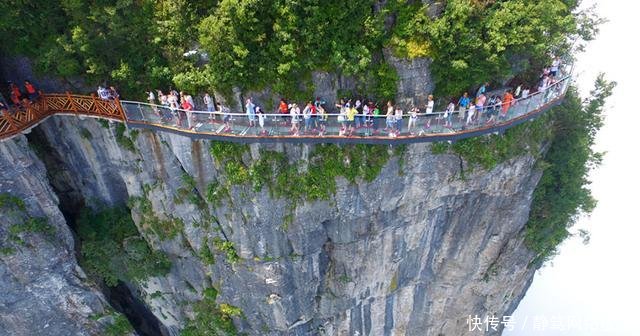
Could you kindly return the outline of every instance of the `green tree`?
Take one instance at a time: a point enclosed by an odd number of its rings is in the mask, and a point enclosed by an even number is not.
[[[564,103],[554,110],[553,138],[549,149],[543,160],[550,165],[545,171],[535,191],[529,221],[526,227],[526,244],[537,254],[534,264],[539,265],[555,255],[557,246],[570,235],[569,229],[580,215],[591,212],[596,204],[588,187],[588,173],[601,162],[603,154],[596,152],[592,149],[597,132],[603,124],[603,111],[606,100],[612,93],[616,83],[606,81],[601,74],[596,80],[595,87],[588,98],[582,101],[575,91],[570,91]]]

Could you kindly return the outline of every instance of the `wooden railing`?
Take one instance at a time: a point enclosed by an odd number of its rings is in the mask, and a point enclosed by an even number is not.
[[[54,114],[71,115],[82,115],[120,121],[125,122],[125,116],[121,105],[118,100],[104,100],[93,96],[75,95],[68,93],[64,94],[41,94],[39,98],[33,103],[26,101],[21,108],[17,108],[0,113],[0,140],[7,139],[30,129]]]

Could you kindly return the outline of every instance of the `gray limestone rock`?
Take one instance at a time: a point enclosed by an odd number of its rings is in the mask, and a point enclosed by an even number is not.
[[[244,316],[234,320],[240,331],[256,335],[458,335],[469,329],[466,322],[469,315],[494,314],[498,316],[512,312],[530,284],[535,270],[527,267],[533,255],[523,244],[523,230],[527,220],[533,192],[540,176],[533,157],[523,156],[506,162],[489,171],[470,169],[455,155],[433,155],[428,144],[409,145],[403,158],[392,157],[373,182],[338,180],[336,193],[327,201],[303,202],[292,209],[288,198],[273,198],[266,188],[256,192],[251,185],[233,185],[218,203],[196,201],[206,199],[208,186],[214,181],[223,182],[228,178],[223,168],[209,153],[210,142],[193,140],[169,133],[141,131],[135,142],[136,153],[119,147],[113,138],[113,126],[107,130],[91,119],[84,120],[55,116],[41,125],[39,130],[60,162],[59,169],[76,180],[77,197],[108,203],[122,203],[130,196],[147,197],[159,218],[180,218],[184,224],[177,237],[162,237],[142,225],[140,209],[133,207],[133,216],[142,233],[152,246],[167,253],[173,261],[173,268],[167,276],[148,279],[137,288],[149,308],[175,336],[193,315],[192,304],[201,299],[204,289],[213,286],[219,290],[218,300],[241,308]],[[314,146],[288,144],[266,145],[254,144],[241,158],[246,165],[260,158],[262,148],[284,152],[291,162],[306,162]],[[212,241],[229,238],[241,260],[232,264]],[[196,188],[190,201],[181,198],[185,173],[193,177]],[[205,243],[215,255],[216,263],[208,265],[198,255]],[[93,135],[90,140],[81,136],[82,127]],[[47,184],[46,178],[31,183]],[[291,213],[292,221],[283,224]],[[467,169],[462,180],[461,168]],[[150,295],[159,291],[160,297]]]

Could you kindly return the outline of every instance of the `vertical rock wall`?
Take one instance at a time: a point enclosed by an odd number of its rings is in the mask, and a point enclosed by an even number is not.
[[[219,300],[241,308],[244,316],[235,321],[240,330],[255,335],[459,335],[468,330],[468,315],[504,314],[512,311],[530,283],[534,270],[526,268],[533,255],[523,245],[523,228],[527,220],[532,194],[540,175],[534,168],[535,159],[524,156],[502,164],[490,171],[472,170],[455,155],[432,155],[428,144],[410,145],[401,160],[396,155],[386,164],[375,181],[351,183],[338,177],[336,193],[327,201],[305,202],[291,210],[291,199],[271,197],[266,187],[257,193],[250,185],[232,186],[219,202],[206,202],[207,187],[214,181],[223,182],[229,177],[209,152],[210,143],[164,133],[140,132],[135,141],[136,153],[122,149],[113,138],[113,126],[106,128],[93,121],[55,116],[39,127],[39,137],[48,142],[58,161],[58,175],[73,177],[80,198],[108,204],[125,202],[129,196],[148,200],[155,216],[172,221],[178,233],[169,236],[153,230],[144,219],[147,211],[134,205],[133,214],[141,232],[153,247],[169,253],[174,266],[168,276],[153,278],[137,286],[141,297],[161,321],[176,335],[188,319],[193,318],[193,303],[201,299],[203,290],[212,286],[219,290]],[[242,158],[246,165],[259,159],[262,148],[285,152],[290,162],[305,162],[314,147],[303,145],[255,145]],[[233,264],[211,241],[229,238],[241,260]],[[217,260],[212,264],[203,261],[200,252],[206,244]],[[185,175],[193,177],[197,191],[185,193]]]
[[[94,335],[102,332],[110,314],[108,305],[99,291],[87,285],[84,272],[77,264],[74,252],[74,240],[65,220],[58,207],[58,199],[48,184],[44,165],[36,158],[28,146],[25,137],[21,136],[13,140],[0,143],[0,197],[5,196],[4,201],[0,200],[0,335],[24,336],[43,335]],[[8,200],[6,195],[11,195],[14,200]]]

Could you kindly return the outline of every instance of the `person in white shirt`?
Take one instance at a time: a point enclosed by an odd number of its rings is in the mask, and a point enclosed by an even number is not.
[[[290,132],[293,133],[294,137],[299,135],[299,126],[298,128],[299,122],[299,118],[301,113],[300,109],[296,103],[294,103],[290,109],[291,121],[292,125],[291,126]]]
[[[471,101],[468,108],[467,115],[466,125],[470,125],[472,121],[475,114],[476,108],[476,107],[473,101]]]
[[[447,107],[444,115],[445,123],[445,127],[452,127],[452,123],[453,115],[456,106],[454,101],[452,100],[451,100]]]
[[[410,134],[414,136],[414,132],[412,132],[412,128],[416,126],[417,122],[417,115],[419,111],[418,108],[414,107],[409,111],[409,116],[408,127],[407,129]]]
[[[396,108],[395,113],[395,126],[396,130],[394,134],[394,137],[401,134],[402,130],[403,112],[404,111],[400,108]]]

